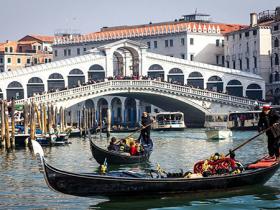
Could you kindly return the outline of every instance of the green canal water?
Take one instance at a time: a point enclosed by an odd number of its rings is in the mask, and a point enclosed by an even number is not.
[[[145,209],[225,209],[280,209],[280,170],[263,186],[258,186],[242,188],[229,191],[221,191],[185,194],[150,196],[128,196],[112,199],[105,197],[84,198],[61,194],[51,191],[47,186],[44,180],[43,175],[39,172],[36,160],[28,148],[8,153],[0,151],[0,209],[116,209],[126,209],[130,210]],[[181,167],[184,171],[191,170],[196,161],[207,158],[212,154],[216,152],[227,153],[229,149],[235,147],[256,134],[256,132],[234,132],[231,139],[216,141],[211,141],[207,140],[203,129],[187,129],[182,132],[153,132],[151,135],[154,141],[154,150],[148,163],[137,165],[124,165],[109,167],[110,170],[131,170],[141,172],[151,168],[155,168],[158,162],[166,171],[178,172]],[[45,156],[50,164],[61,169],[73,172],[93,172],[97,170],[98,165],[92,157],[88,139],[78,138],[70,138],[72,144],[65,146],[44,148]],[[267,153],[266,144],[266,136],[262,135],[236,152],[236,158],[245,163],[262,156]],[[99,136],[95,137],[98,144],[104,146],[109,145],[104,135],[103,139],[99,139]],[[125,136],[129,134],[111,134],[117,136]]]

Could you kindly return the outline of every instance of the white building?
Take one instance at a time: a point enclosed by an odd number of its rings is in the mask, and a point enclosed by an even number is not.
[[[126,38],[140,42],[144,44],[148,45],[148,51],[173,57],[215,65],[224,66],[224,34],[244,27],[240,25],[214,23],[210,22],[209,15],[201,14],[185,15],[182,19],[169,22],[132,26],[106,27],[102,28],[100,32],[91,33],[87,35],[70,35],[67,37],[56,37],[53,47],[54,53],[54,60],[60,60],[85,54],[91,49],[115,41]],[[117,60],[117,54],[115,59]]]
[[[240,70],[257,74],[263,77],[266,82],[270,81],[269,80],[270,68],[271,38],[271,23],[273,19],[269,18],[264,18],[261,12],[258,16],[256,13],[250,13],[250,26],[227,34],[225,44],[225,65],[226,67]]]
[[[271,43],[272,47],[271,56],[271,64],[272,70],[270,76],[270,82],[267,86],[267,90],[271,96],[274,96],[274,102],[278,104],[279,104],[280,100],[280,80],[279,76],[280,70],[279,60],[280,52],[280,47],[279,43],[280,39],[280,7],[277,7],[275,11],[275,20],[272,24],[271,30],[272,32],[272,38]]]

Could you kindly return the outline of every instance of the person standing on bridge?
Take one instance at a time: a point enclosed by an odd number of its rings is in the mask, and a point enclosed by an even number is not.
[[[260,114],[260,116],[258,124],[258,131],[260,132],[266,129],[276,125],[279,124],[280,120],[280,116],[279,115],[275,110],[271,110],[271,106],[269,105],[263,105],[262,111]],[[268,146],[269,158],[271,159],[276,158],[279,162],[279,141],[280,137],[278,136],[274,136],[274,135],[271,129],[270,129],[266,131],[266,134],[268,138]]]

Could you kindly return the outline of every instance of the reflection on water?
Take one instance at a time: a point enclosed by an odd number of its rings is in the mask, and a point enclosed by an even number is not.
[[[43,175],[39,173],[36,160],[28,149],[17,150],[8,154],[0,150],[0,209],[88,209],[163,209],[280,209],[280,184],[279,180],[280,174],[280,170],[269,180],[265,186],[245,188],[228,191],[221,191],[185,194],[153,196],[110,198],[102,197],[84,198],[65,195],[54,192],[49,189],[43,179]],[[168,171],[178,171],[181,167],[185,171],[192,170],[193,164],[201,159],[207,158],[212,154],[216,152],[227,153],[229,149],[235,147],[256,134],[256,132],[233,132],[233,138],[220,141],[212,141],[206,140],[206,136],[203,129],[188,129],[183,132],[155,132],[151,134],[154,141],[154,150],[148,163],[135,164],[131,165],[108,166],[110,170],[130,170],[142,172],[155,167],[157,163],[160,163],[161,167]],[[68,146],[44,148],[45,155],[49,163],[57,167],[68,171],[77,172],[93,172],[97,170],[98,165],[92,157],[88,139],[71,139],[72,143]],[[255,159],[266,153],[266,140],[264,135],[256,139],[236,152],[236,157],[243,162],[247,162]],[[109,143],[104,137],[101,141],[98,136],[94,140],[101,146],[106,147]],[[117,136],[126,136],[126,134],[113,134]]]

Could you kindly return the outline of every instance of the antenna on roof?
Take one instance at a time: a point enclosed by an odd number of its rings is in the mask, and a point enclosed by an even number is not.
[[[197,7],[195,10],[195,14],[197,14]]]

